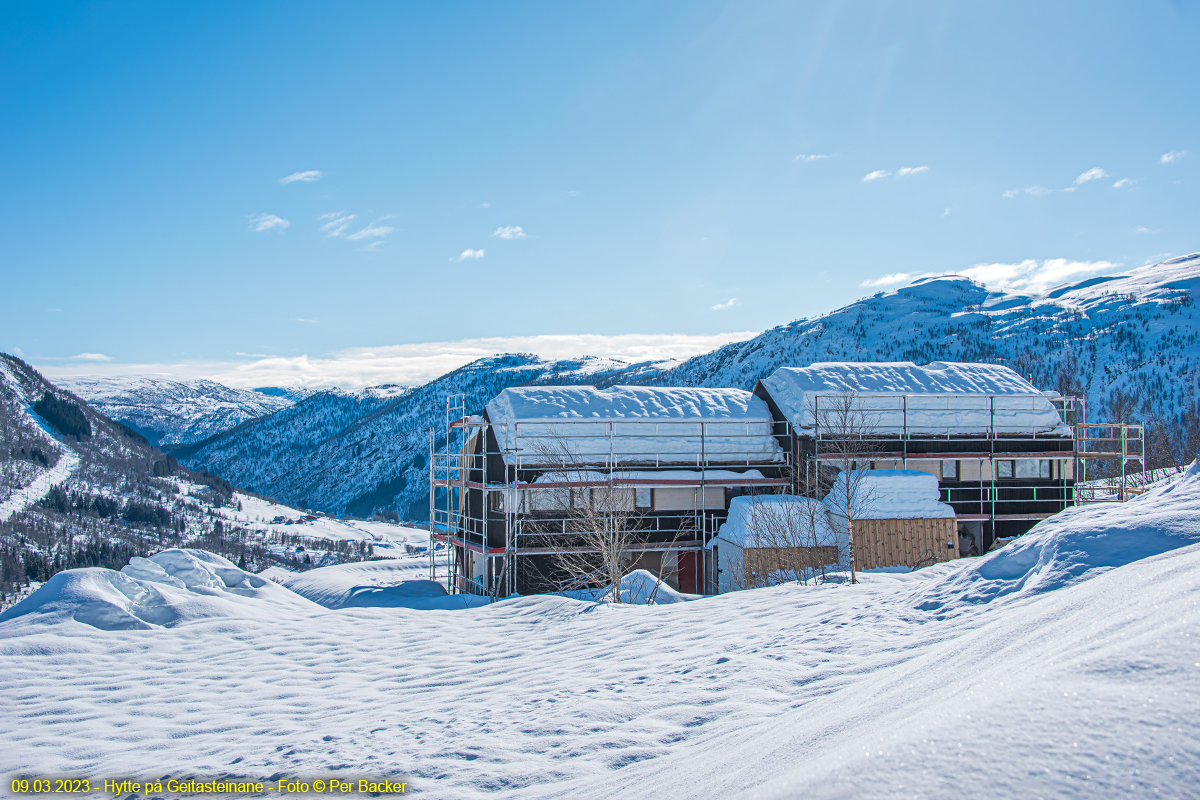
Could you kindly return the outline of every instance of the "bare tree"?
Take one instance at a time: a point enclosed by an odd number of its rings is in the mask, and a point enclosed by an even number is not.
[[[817,448],[816,490],[826,495],[826,502],[834,519],[844,527],[848,542],[848,554],[851,582],[856,582],[856,566],[855,520],[867,512],[873,500],[871,485],[866,479],[873,461],[880,457],[879,411],[868,407],[860,394],[849,392],[844,394],[819,396],[814,398],[812,411],[816,426],[814,431]]]
[[[560,518],[527,522],[527,530],[540,538],[552,553],[555,568],[564,578],[558,582],[562,592],[601,587],[605,590],[599,599],[609,598],[613,603],[622,603],[621,587],[626,574],[636,563],[646,541],[645,512],[636,506],[636,489],[622,484],[622,478],[629,473],[616,470],[613,464],[600,465],[590,462],[575,450],[564,437],[547,435],[535,441],[531,448],[547,471],[542,474],[548,485],[544,488],[531,487],[526,500],[528,511],[544,510],[561,514]],[[665,574],[661,561],[657,569],[649,570],[656,579],[654,588],[644,600],[653,603]],[[660,543],[664,557],[687,527],[674,532],[669,542]]]

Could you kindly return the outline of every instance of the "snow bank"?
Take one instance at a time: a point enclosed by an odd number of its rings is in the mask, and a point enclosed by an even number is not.
[[[815,409],[819,398],[855,393],[863,425],[880,435],[982,435],[994,430],[998,434],[1047,434],[1069,436],[1070,431],[1049,399],[1007,366],[988,364],[935,362],[922,366],[908,362],[847,363],[825,362],[801,368],[781,367],[762,381],[772,399],[798,433],[813,433],[817,423]],[[821,413],[827,412],[829,400],[821,400]]]
[[[803,541],[806,546],[847,546],[845,535],[838,533],[829,521],[826,507],[818,501],[805,497],[790,495],[737,496],[731,500],[727,519],[719,528],[717,537],[708,546],[724,543],[738,547],[777,547],[781,536],[796,541]],[[761,533],[772,531],[777,533]]]
[[[425,609],[451,609],[488,603],[488,598],[468,596],[449,596],[441,584],[428,579],[429,563],[426,557],[353,563],[317,568],[285,578],[283,582],[288,589],[326,608],[333,609],[375,607]]]
[[[486,413],[502,449],[515,449],[524,461],[580,456],[586,459],[607,458],[611,451],[619,463],[696,462],[703,453],[711,461],[774,462],[784,458],[772,431],[773,421],[767,403],[747,391],[732,389],[637,387],[622,386],[601,390],[586,386],[520,387],[506,389],[487,404]]]
[[[1177,480],[1153,489],[1129,502],[1073,507],[1037,524],[1029,533],[978,559],[963,559],[963,568],[947,573],[942,579],[923,589],[919,607],[928,610],[954,607],[964,602],[977,603],[990,601],[1002,596],[1053,591],[1130,563],[1200,542],[1200,462],[1193,462]]]
[[[844,519],[846,514],[846,496],[850,494],[852,514],[858,519],[935,519],[956,518],[956,513],[950,505],[939,502],[939,483],[935,476],[926,472],[914,470],[854,470],[840,473],[823,502],[835,518]]]
[[[136,557],[120,572],[102,568],[75,569],[58,573],[24,601],[0,615],[0,623],[28,616],[31,623],[71,619],[104,630],[130,630],[175,625],[204,618],[311,613],[320,607],[269,581],[237,568],[228,560],[204,551],[171,549],[147,558]]]

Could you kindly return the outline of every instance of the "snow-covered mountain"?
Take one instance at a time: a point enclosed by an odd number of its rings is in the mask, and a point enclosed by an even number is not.
[[[156,445],[167,446],[191,443],[230,429],[247,420],[268,415],[290,406],[311,392],[291,389],[249,390],[237,389],[209,380],[177,381],[139,377],[125,378],[81,378],[61,379],[60,384],[85,400],[99,412],[140,432]]]
[[[1196,411],[1200,353],[1200,313],[1195,305],[1200,286],[1199,253],[1108,277],[1093,278],[1033,296],[997,291],[963,277],[930,278],[891,292],[882,292],[816,318],[793,322],[686,361],[629,365],[609,360],[547,361],[523,354],[485,358],[385,402],[371,402],[336,393],[323,393],[273,415],[216,436],[181,454],[190,465],[220,474],[235,483],[297,505],[340,514],[368,515],[375,508],[389,508],[412,520],[427,516],[428,428],[442,429],[444,397],[465,392],[469,412],[478,413],[488,399],[507,386],[544,383],[731,386],[749,389],[779,366],[829,361],[984,361],[1008,364],[1042,388],[1087,397],[1089,419],[1141,419],[1181,427],[1191,438],[1178,439],[1186,450],[1200,444]]]

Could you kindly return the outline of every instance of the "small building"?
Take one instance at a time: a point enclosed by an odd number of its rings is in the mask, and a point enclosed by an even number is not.
[[[467,416],[460,397],[448,402],[445,452],[431,452],[431,516],[434,536],[450,546],[438,560],[456,590],[502,596],[565,590],[581,580],[579,574],[566,574],[559,563],[566,550],[581,556],[577,533],[590,508],[607,503],[617,524],[633,531],[631,569],[645,568],[684,593],[706,592],[705,547],[727,516],[730,500],[749,492],[786,490],[791,481],[788,451],[780,445],[788,426],[777,423],[763,398],[738,389],[647,387],[532,386],[505,389],[488,403],[482,416]]]
[[[925,472],[937,479],[940,501],[955,509],[961,554],[986,553],[996,538],[1021,535],[1039,521],[1074,504],[1075,443],[1072,428],[1065,423],[1064,412],[1075,400],[1042,392],[1008,367],[991,364],[935,362],[922,366],[909,362],[881,363],[819,363],[806,367],[783,367],[756,384],[755,392],[771,409],[775,419],[789,425],[791,457],[796,466],[794,492],[811,495],[832,484],[835,476],[845,469],[894,469]]]
[[[940,502],[937,478],[923,471],[869,470],[840,475],[823,500],[795,495],[758,495],[733,498],[727,520],[707,546],[714,571],[710,584],[719,592],[760,587],[786,581],[811,579],[828,571],[844,571],[850,567],[849,546],[853,534],[856,571],[901,567],[913,569],[958,558],[955,509]]]

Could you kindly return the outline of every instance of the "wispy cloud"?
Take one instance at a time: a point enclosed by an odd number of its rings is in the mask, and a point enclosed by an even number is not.
[[[49,312],[61,312],[61,308],[47,308],[46,311]]]
[[[310,170],[293,173],[278,180],[280,184],[287,184],[293,182],[314,182],[318,180],[323,176],[322,172],[315,170]]]
[[[348,214],[345,212],[340,211],[338,212],[332,212],[321,215],[319,219],[327,221],[320,226],[320,230],[330,237],[337,237],[342,235],[353,220],[357,218],[357,214]]]
[[[862,177],[862,182],[867,182],[887,177],[891,175],[889,171],[880,169],[873,171]]]
[[[380,238],[385,237],[394,231],[394,227],[379,225],[373,223],[356,232],[345,236],[349,240],[355,241],[372,238]]]
[[[900,272],[888,274],[876,279],[863,281],[860,285],[864,287],[871,287],[895,285],[908,282],[914,278],[913,274]]]
[[[1110,176],[1101,168],[1095,167],[1080,174],[1073,182],[1074,186],[1079,186],[1090,181],[1104,178]]]
[[[90,353],[84,352],[71,357],[72,360],[83,361],[108,362],[113,360],[111,357],[104,354],[96,353]]]
[[[268,231],[277,228],[281,230],[286,228],[290,225],[290,221],[273,214],[260,214],[250,218],[250,226],[253,231],[258,232]]]
[[[1020,190],[1016,189],[1012,189],[1006,191],[1002,193],[1002,196],[1006,198],[1012,198],[1019,194]]]
[[[506,353],[533,353],[548,359],[577,358],[584,355],[615,359],[631,363],[689,358],[728,344],[753,338],[755,331],[700,335],[670,334],[628,334],[616,335],[572,334],[476,339],[351,349],[319,356],[268,357],[247,361],[118,364],[114,363],[36,364],[46,376],[69,385],[71,378],[140,376],[184,380],[208,378],[233,387],[298,386],[321,389],[337,386],[352,389],[383,384],[420,385],[482,357]]]
[[[471,260],[475,260],[483,258],[485,255],[485,250],[481,249],[465,249],[457,259],[458,261]]]
[[[492,236],[508,240],[521,239],[526,238],[527,235],[520,226],[504,226],[497,229]]]
[[[1155,233],[1159,231],[1153,230],[1143,226],[1139,226],[1135,231],[1137,233]]]
[[[1024,191],[1028,194],[1035,196],[1043,196],[1051,193],[1054,191],[1044,187],[1038,186],[1025,187]]]
[[[832,158],[833,154],[799,154],[792,161],[799,162],[809,162]]]
[[[902,167],[897,174],[899,176],[906,176],[929,171],[930,167],[924,165],[917,167]]]
[[[1187,151],[1172,151],[1162,155],[1160,158],[1160,163],[1164,164],[1168,164],[1186,157]]]
[[[711,307],[713,311],[721,311],[732,307],[738,304],[738,300],[736,298],[732,298],[724,303],[719,303]]]
[[[944,211],[942,215],[944,217],[949,215],[951,210],[951,209],[947,207]]]
[[[1133,187],[1134,180],[1127,178],[1123,178],[1113,183],[1113,188]]]
[[[293,318],[293,322],[294,321],[302,323],[314,324],[318,324],[318,320],[303,318]]]

